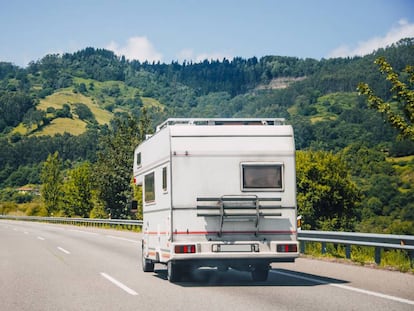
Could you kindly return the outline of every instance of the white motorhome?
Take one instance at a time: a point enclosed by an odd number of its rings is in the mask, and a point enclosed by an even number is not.
[[[167,264],[168,278],[171,282],[178,281],[192,269],[203,267],[216,267],[222,271],[230,268],[251,272],[254,281],[267,280],[270,262],[292,262],[298,257],[295,158],[294,130],[281,119],[169,119],[157,127],[155,134],[148,138],[135,149],[133,170],[135,183],[143,187],[143,217],[142,266],[144,272],[153,272],[155,263]]]

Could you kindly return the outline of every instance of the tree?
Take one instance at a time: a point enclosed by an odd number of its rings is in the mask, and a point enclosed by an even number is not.
[[[69,171],[67,180],[64,184],[63,190],[64,194],[63,200],[65,205],[62,208],[66,216],[78,216],[87,218],[94,206],[93,199],[93,182],[91,166],[89,162],[85,162],[70,171]]]
[[[85,83],[80,83],[77,89],[80,93],[84,94],[87,93],[87,89]]]
[[[56,88],[59,77],[60,70],[62,65],[60,56],[57,54],[49,54],[40,60],[39,64],[40,68],[39,68],[43,79],[45,80],[44,86],[55,88]]]
[[[42,184],[41,189],[41,194],[45,207],[47,211],[48,215],[52,215],[54,211],[58,211],[60,206],[62,194],[63,179],[62,168],[62,164],[57,151],[53,155],[49,155],[47,159],[43,164],[41,172],[41,180]]]
[[[67,103],[66,103],[62,105],[62,109],[60,109],[56,110],[56,117],[59,118],[72,118],[72,115],[70,105]]]
[[[141,141],[145,140],[145,135],[148,134],[152,134],[151,124],[151,120],[149,116],[148,117],[148,112],[146,108],[142,106],[141,110],[141,114],[139,120],[138,129],[139,137],[139,141]]]
[[[79,119],[86,121],[96,122],[95,117],[91,110],[90,109],[86,104],[81,103],[78,103],[74,104],[74,112],[78,115]]]
[[[0,91],[0,133],[6,126],[16,126],[22,121],[25,114],[29,109],[34,107],[35,103],[31,96],[27,94],[20,92],[6,92]]]
[[[393,99],[397,100],[398,106],[394,103],[386,102],[381,98],[374,94],[374,92],[367,83],[359,83],[358,90],[361,95],[366,95],[368,99],[369,107],[375,109],[384,114],[388,122],[394,127],[399,130],[401,137],[407,139],[414,140],[414,70],[414,66],[407,65],[403,72],[408,75],[408,85],[401,81],[401,77],[394,71],[390,64],[386,61],[384,57],[380,57],[376,59],[375,63],[379,65],[379,69],[381,73],[386,74],[386,80],[390,81],[392,85],[390,91],[394,94]]]
[[[141,132],[143,123],[130,116],[122,118],[115,118],[113,125],[108,134],[101,139],[101,149],[98,154],[98,160],[95,168],[96,182],[98,190],[98,196],[105,208],[112,218],[125,218],[129,216],[128,203],[131,199],[133,195],[131,185],[133,157],[134,150],[143,135]]]
[[[303,229],[324,230],[352,230],[355,224],[357,217],[357,208],[360,201],[360,195],[358,189],[351,179],[349,171],[345,164],[340,157],[329,152],[317,151],[297,151],[297,188],[298,212],[303,218]]]
[[[23,124],[29,131],[34,123],[35,124],[36,124],[38,130],[44,123],[46,118],[46,112],[42,110],[37,110],[36,108],[32,108],[28,110],[23,119]]]

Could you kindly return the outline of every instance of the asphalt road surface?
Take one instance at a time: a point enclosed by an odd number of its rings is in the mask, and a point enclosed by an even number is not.
[[[294,263],[274,264],[266,282],[253,282],[249,273],[235,271],[221,272],[210,269],[199,270],[183,282],[172,284],[166,280],[166,267],[158,264],[154,273],[143,273],[140,266],[140,234],[120,231],[60,225],[0,220],[0,311],[43,310],[179,310],[223,310],[227,311],[238,310],[365,310],[414,310],[414,275],[344,264],[300,258]]]

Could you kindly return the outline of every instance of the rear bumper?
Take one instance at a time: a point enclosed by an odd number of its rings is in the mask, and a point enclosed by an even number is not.
[[[186,243],[173,243],[168,261],[178,262],[181,261],[190,261],[194,264],[200,266],[204,265],[209,266],[226,265],[231,266],[235,264],[251,265],[264,264],[269,264],[273,262],[294,262],[295,258],[299,257],[299,246],[297,241],[273,241],[269,242],[255,241],[246,241],[234,243],[216,242]],[[186,245],[188,244],[195,244],[195,253],[175,253],[175,246]],[[290,247],[281,247],[281,245],[286,246]]]
[[[294,262],[295,258],[242,258],[238,259],[236,258],[228,259],[230,258],[221,259],[216,258],[212,259],[195,259],[175,260],[171,260],[173,263],[186,268],[190,270],[196,268],[205,267],[209,267],[227,270],[226,269],[230,268],[243,271],[251,271],[258,267],[269,267],[271,263],[278,262]]]

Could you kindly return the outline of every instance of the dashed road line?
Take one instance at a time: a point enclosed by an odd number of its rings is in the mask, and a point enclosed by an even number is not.
[[[119,237],[108,235],[105,236],[108,238],[116,239],[129,242],[139,244],[139,241],[134,240],[126,238]]]
[[[79,233],[94,235],[99,235],[98,233],[90,232],[81,230],[73,229],[69,229],[69,231]]]
[[[107,274],[103,272],[99,273],[106,279],[113,283],[115,285],[123,290],[129,294],[135,296],[139,294],[133,290],[120,282]]]
[[[61,247],[57,247],[57,249],[63,252],[64,253],[69,254],[71,253],[67,250]]]
[[[37,239],[44,241],[46,239],[40,236],[38,236]]]

